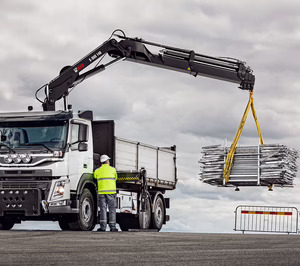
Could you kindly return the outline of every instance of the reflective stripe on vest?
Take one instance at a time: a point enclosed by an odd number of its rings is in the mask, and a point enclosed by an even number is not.
[[[101,194],[115,194],[116,192],[116,184],[117,176],[116,169],[106,164],[104,164],[99,168],[95,170],[94,176],[98,181],[98,193]]]

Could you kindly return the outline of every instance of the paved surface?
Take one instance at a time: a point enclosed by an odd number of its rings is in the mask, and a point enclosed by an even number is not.
[[[150,232],[121,232],[115,233],[46,231],[26,231],[12,230],[10,231],[0,231],[0,265],[108,265],[224,265],[300,265],[300,236],[293,235],[213,234],[160,233]]]

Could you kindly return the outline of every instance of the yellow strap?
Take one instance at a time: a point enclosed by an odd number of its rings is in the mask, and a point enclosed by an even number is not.
[[[257,118],[256,111],[254,105],[253,90],[251,90],[249,100],[244,113],[237,132],[226,159],[226,163],[224,171],[224,175],[225,183],[228,183],[230,178],[230,173],[233,165],[234,157],[236,150],[246,122],[250,108],[252,109],[252,113],[254,118],[260,139],[260,143],[263,145],[264,144],[264,140],[262,136],[262,132],[260,128],[260,125]]]
[[[259,124],[257,116],[256,114],[256,110],[254,106],[253,90],[251,90],[250,93],[251,103],[251,107],[253,116],[256,123],[257,131],[258,129],[258,134],[260,138],[260,144],[262,145],[264,144],[264,140],[262,136],[262,132],[260,128],[260,122]]]

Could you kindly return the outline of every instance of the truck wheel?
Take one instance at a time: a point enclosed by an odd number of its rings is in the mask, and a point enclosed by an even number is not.
[[[118,215],[118,219],[117,221],[122,231],[127,231],[130,229],[139,229],[143,228],[143,219],[141,211],[140,210],[138,218],[131,214],[120,214]],[[146,202],[145,217],[145,229],[147,229],[150,227],[151,223],[151,208],[150,199],[148,195]]]
[[[12,229],[15,223],[13,222],[15,221],[6,220],[2,221],[4,220],[0,221],[0,230],[8,230]]]
[[[149,229],[151,222],[151,211],[150,196],[148,196],[146,200],[146,205],[145,212],[144,216],[145,214],[145,227],[143,228],[143,216],[141,211],[140,209],[139,216],[139,228],[143,229]]]
[[[79,213],[75,215],[73,222],[69,222],[70,229],[76,231],[86,231],[93,230],[95,226],[95,217],[94,207],[95,209],[94,201],[93,197],[89,189],[84,189],[80,197],[79,202]]]
[[[66,218],[64,219],[62,219],[58,220],[59,225],[61,229],[61,230],[66,231],[71,230],[69,223],[69,221],[65,219],[68,219]]]
[[[118,215],[118,219],[117,221],[122,231],[128,231],[130,229],[138,229],[139,227],[139,223],[138,218],[131,214],[120,214]]]
[[[165,210],[163,201],[161,197],[157,197],[154,204],[154,210],[152,218],[152,226],[150,226],[154,229],[158,229],[159,231],[162,227],[165,217]]]

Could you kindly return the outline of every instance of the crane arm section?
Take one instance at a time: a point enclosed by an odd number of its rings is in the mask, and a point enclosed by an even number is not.
[[[196,53],[192,50],[187,50],[146,41],[138,38],[129,38],[125,36],[115,35],[114,36],[118,37],[119,41],[113,38],[109,39],[72,66],[64,67],[59,75],[45,86],[45,92],[46,96],[43,102],[43,107],[44,111],[51,111],[55,110],[55,102],[68,96],[70,89],[86,79],[104,70],[115,63],[125,60],[157,67],[181,72],[197,76],[199,75],[222,80],[239,84],[239,88],[246,90],[253,90],[255,78],[250,67],[246,66],[244,62],[235,59],[215,57]],[[107,54],[113,59],[106,64],[99,65],[90,70],[83,73],[84,69],[106,54]],[[147,48],[149,46],[162,48],[158,53],[153,53]]]

